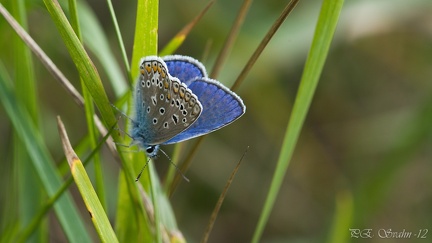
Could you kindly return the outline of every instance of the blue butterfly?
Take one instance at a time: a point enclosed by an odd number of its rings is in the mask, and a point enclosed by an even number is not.
[[[134,91],[134,101],[135,115],[132,120],[130,134],[134,143],[144,148],[148,156],[152,158],[156,156],[160,145],[177,143],[215,131],[233,122],[245,113],[246,108],[241,98],[218,81],[208,78],[205,68],[200,62],[190,57],[177,55],[163,57],[149,56],[140,60],[140,75]]]

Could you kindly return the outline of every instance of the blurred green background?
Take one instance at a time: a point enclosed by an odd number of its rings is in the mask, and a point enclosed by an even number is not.
[[[422,229],[432,229],[432,2],[428,0],[405,1],[395,0],[352,0],[345,3],[332,46],[313,101],[282,188],[262,238],[262,242],[323,242],[329,239],[340,205],[353,206],[353,219],[344,230],[372,228],[376,234],[379,229],[405,230],[415,233]],[[181,183],[171,200],[181,231],[190,242],[197,242],[201,237],[217,200],[232,170],[248,146],[249,150],[222,207],[210,238],[210,242],[247,242],[251,239],[269,187],[310,44],[320,7],[322,1],[300,1],[263,53],[241,87],[236,91],[243,99],[247,107],[246,114],[233,124],[208,136],[204,141],[187,174],[191,183]],[[57,82],[35,58],[37,87],[41,127],[47,144],[54,159],[59,162],[64,159],[56,127],[56,116],[61,115],[72,142],[77,143],[87,134],[84,113]],[[241,5],[241,1],[218,0],[196,26],[176,53],[201,59],[209,72]],[[228,87],[232,84],[263,37],[288,1],[270,1],[256,0],[252,4],[231,54],[218,79]],[[79,77],[66,49],[42,2],[34,0],[27,3],[30,34],[72,83],[80,90]],[[0,105],[0,158],[0,213],[15,211],[18,186],[13,178],[32,168],[13,169],[13,129],[4,110]],[[161,0],[159,16],[159,43],[160,49],[207,5],[207,1]],[[113,1],[129,58],[132,50],[136,1]],[[118,165],[105,148],[103,160],[107,190],[109,216],[115,218]],[[88,3],[102,25],[114,55],[121,60],[114,31],[105,0],[89,0]],[[15,35],[4,19],[0,17],[0,57],[10,71],[15,69],[10,39]],[[56,220],[52,213],[49,226],[51,242],[65,241],[61,228],[55,226]],[[155,163],[162,178],[170,164],[165,156],[160,156]],[[432,237],[429,232],[426,239],[399,239],[395,242],[425,242]],[[349,239],[355,242],[383,242],[380,237],[371,239]],[[98,61],[94,61],[104,82],[108,78]],[[108,81],[104,85],[114,103],[114,92]],[[83,206],[75,186],[71,186],[77,204]],[[2,217],[1,230],[5,229],[10,219]],[[172,154],[172,146],[163,146],[168,155]],[[186,148],[193,143],[185,142]],[[6,7],[8,1],[1,1]]]

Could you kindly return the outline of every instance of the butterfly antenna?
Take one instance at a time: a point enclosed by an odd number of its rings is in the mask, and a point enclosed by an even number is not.
[[[135,122],[132,118],[127,115],[121,110],[113,104],[110,105],[115,109],[123,116],[127,118],[133,123],[135,123]]]
[[[173,163],[170,157],[161,149],[159,150],[167,157],[171,164],[175,167],[177,171],[183,178],[186,182],[190,182],[190,181],[182,172],[175,163]]]
[[[151,158],[149,158],[146,163],[143,167],[135,180],[136,183],[140,178],[142,173],[148,164]]]

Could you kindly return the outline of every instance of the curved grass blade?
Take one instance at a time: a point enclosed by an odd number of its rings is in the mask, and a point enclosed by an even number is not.
[[[273,178],[265,203],[263,210],[253,236],[252,242],[258,242],[261,237],[262,233],[267,222],[290,161],[303,124],[321,73],[323,68],[338,20],[339,15],[343,4],[343,0],[325,0],[323,3],[309,54],[306,62],[305,67],[288,126],[284,138],[281,150]]]
[[[55,164],[50,155],[47,149],[44,145],[41,137],[31,120],[29,115],[19,102],[13,95],[11,86],[12,82],[7,76],[4,65],[0,62],[0,99],[14,127],[16,132],[26,147],[29,155],[32,159],[34,167],[48,195],[53,196],[61,186],[61,180],[54,166]],[[77,210],[69,193],[67,193],[55,203],[54,208],[57,216],[67,237],[70,242],[91,242],[90,238],[86,230]]]
[[[83,165],[71,146],[66,132],[63,124],[59,116],[57,118],[58,127],[64,151],[67,159],[70,166],[72,175],[86,206],[93,223],[100,238],[101,242],[118,242],[117,238],[112,228],[108,218],[97,195],[85,170]]]

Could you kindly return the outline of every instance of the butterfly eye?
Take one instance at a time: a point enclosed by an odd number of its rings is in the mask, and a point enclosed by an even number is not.
[[[149,146],[145,149],[146,153],[151,154],[154,152],[155,148],[155,146],[151,145],[153,146]]]

